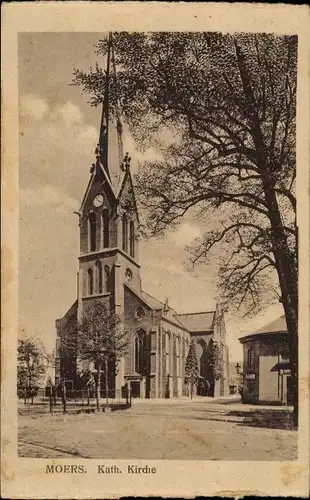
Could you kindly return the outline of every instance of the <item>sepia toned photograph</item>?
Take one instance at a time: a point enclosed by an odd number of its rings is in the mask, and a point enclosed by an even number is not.
[[[309,497],[309,159],[308,12],[304,6],[145,2],[19,2],[4,5],[2,27],[2,218],[1,497],[19,499],[87,499],[133,497],[193,498],[197,496],[238,497],[250,496]]]
[[[22,33],[18,34],[20,138],[20,305],[17,378],[18,408],[18,452],[20,457],[57,457],[222,460],[293,460],[297,458],[298,397],[298,282],[296,204],[296,97],[298,37],[293,35],[153,32],[99,33]]]

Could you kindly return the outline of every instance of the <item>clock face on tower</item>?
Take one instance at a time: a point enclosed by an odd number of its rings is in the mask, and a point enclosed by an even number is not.
[[[98,194],[98,196],[97,194],[93,200],[93,205],[98,208],[99,207],[103,204],[104,200],[104,198],[102,194]]]

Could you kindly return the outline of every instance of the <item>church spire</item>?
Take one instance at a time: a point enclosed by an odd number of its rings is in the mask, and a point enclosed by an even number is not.
[[[108,174],[108,159],[107,155],[108,149],[108,139],[109,117],[109,97],[110,75],[110,61],[111,55],[112,35],[113,34],[109,33],[108,43],[107,62],[105,81],[104,97],[102,105],[102,109],[101,120],[98,145],[96,153],[96,156],[99,157],[102,165]]]
[[[117,90],[117,80],[115,59],[114,52],[112,33],[109,33],[108,42],[107,60],[105,84],[104,95],[102,106],[102,111],[98,146],[96,150],[97,163],[99,161],[104,169],[110,180],[113,188],[116,192],[122,180],[124,169],[124,164],[122,140],[122,127],[119,110]],[[113,87],[113,113],[111,113],[111,97],[110,92],[112,83]]]

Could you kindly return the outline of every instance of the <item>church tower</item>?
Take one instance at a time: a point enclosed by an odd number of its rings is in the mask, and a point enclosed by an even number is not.
[[[62,379],[74,389],[79,380],[79,373],[90,369],[95,375],[97,368],[90,362],[84,361],[62,354],[60,349],[63,332],[72,333],[72,329],[99,301],[110,311],[123,317],[128,339],[128,349],[123,359],[109,368],[109,390],[122,394],[125,386],[134,398],[164,398],[185,396],[188,392],[185,370],[188,351],[191,340],[195,340],[200,366],[200,377],[197,391],[202,396],[210,395],[206,380],[211,380],[210,387],[215,388],[215,380],[207,366],[208,345],[212,348],[215,341],[219,347],[223,371],[221,383],[216,384],[222,396],[227,392],[228,385],[225,328],[223,317],[218,311],[208,311],[178,314],[169,304],[167,298],[164,303],[148,293],[141,287],[138,240],[137,236],[139,220],[130,169],[130,156],[123,153],[122,128],[115,94],[117,87],[115,63],[112,39],[110,34],[108,47],[106,75],[99,136],[95,154],[95,160],[90,169],[90,176],[79,212],[80,247],[78,276],[77,299],[62,318],[56,319],[56,386]],[[110,102],[111,81],[113,84],[113,108]]]
[[[128,283],[132,289],[139,293],[141,287],[140,282],[140,267],[138,261],[138,247],[137,230],[139,221],[130,170],[130,158],[127,153],[123,156],[122,137],[122,127],[118,110],[112,115],[109,102],[110,86],[111,78],[115,82],[116,76],[112,37],[110,33],[107,60],[106,79],[100,129],[99,140],[95,153],[95,161],[90,170],[90,179],[79,211],[80,245],[78,280],[78,308],[77,315],[79,319],[83,311],[87,312],[97,302],[101,302],[111,311],[120,315],[124,315],[124,282]],[[124,370],[121,363],[116,380],[116,389],[120,389],[123,384]]]

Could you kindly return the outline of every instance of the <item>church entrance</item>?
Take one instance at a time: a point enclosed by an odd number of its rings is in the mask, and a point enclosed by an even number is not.
[[[211,391],[211,385],[208,379],[204,378],[202,378],[198,381],[197,390],[197,394],[198,396],[211,397],[213,396],[213,391]]]
[[[132,398],[140,398],[142,399],[151,397],[150,396],[150,386],[149,377],[145,377],[141,375],[134,375],[130,376],[126,376],[128,389],[130,389]]]
[[[140,398],[140,381],[131,381],[131,396],[134,398]]]

